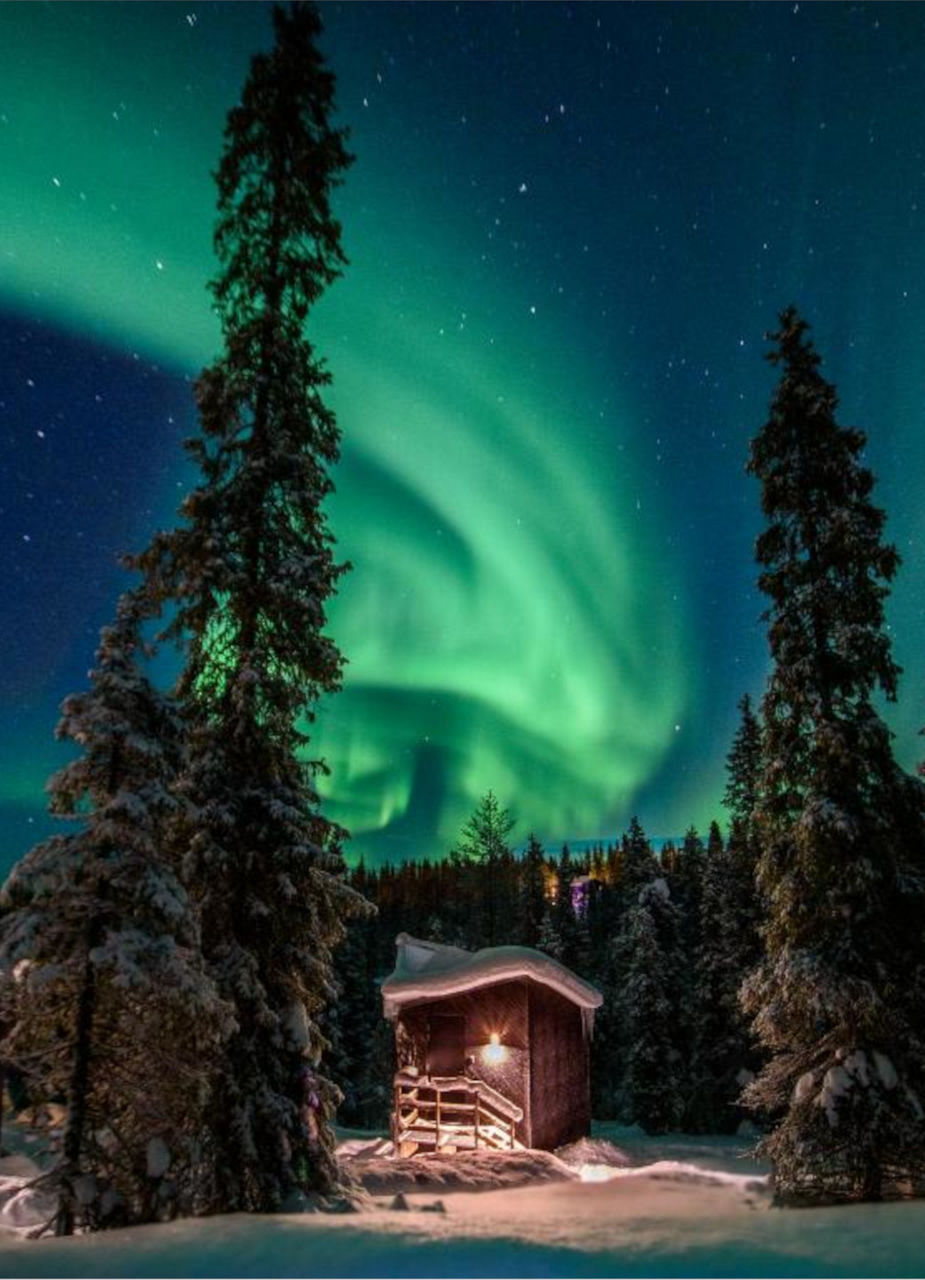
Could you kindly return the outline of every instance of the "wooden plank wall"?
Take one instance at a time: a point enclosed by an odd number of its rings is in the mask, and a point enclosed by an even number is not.
[[[531,984],[529,992],[530,1060],[530,1092],[533,1147],[552,1149],[587,1134],[590,1129],[589,1045],[583,1033],[581,1011],[577,1006],[550,989]]]

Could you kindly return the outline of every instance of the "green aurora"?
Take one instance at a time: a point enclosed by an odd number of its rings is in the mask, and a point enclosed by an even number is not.
[[[335,376],[332,397],[346,439],[332,519],[342,553],[354,566],[331,613],[330,628],[349,660],[344,693],[321,712],[315,742],[330,766],[330,810],[355,833],[354,849],[387,855],[444,851],[479,797],[491,787],[539,830],[553,835],[593,833],[618,816],[664,757],[690,697],[680,638],[678,592],[648,537],[654,510],[641,500],[628,447],[601,456],[600,418],[588,406],[607,397],[561,333],[537,319],[521,286],[488,270],[472,286],[472,310],[447,317],[456,259],[466,254],[465,231],[431,215],[416,195],[413,226],[387,172],[378,172],[357,132],[353,143],[362,157],[343,195],[343,215],[351,267],[319,309],[313,332]],[[193,67],[188,30],[121,7],[116,21],[97,6],[55,9],[53,22],[11,5],[1,12],[5,65],[19,75],[4,91],[18,111],[0,203],[7,248],[3,301],[22,310],[37,305],[53,320],[191,372],[212,354],[218,338],[206,299],[214,193],[209,178],[225,109],[243,75],[244,57]],[[605,435],[631,437],[632,405],[611,406]],[[6,773],[0,785],[7,800],[23,793],[24,780]],[[261,41],[263,22],[252,13],[237,18]],[[165,520],[177,494],[172,479],[164,496]],[[29,86],[56,85],[52,100]],[[577,376],[583,400],[570,396]]]
[[[923,145],[925,40],[918,6],[900,5],[494,5],[324,4],[327,45],[356,162],[339,197],[349,268],[310,318],[310,332],[329,364],[345,448],[330,516],[342,555],[354,564],[330,613],[330,629],[349,661],[344,691],[321,709],[313,746],[327,759],[329,812],[354,832],[349,855],[397,859],[445,854],[477,799],[490,787],[516,815],[518,839],[533,827],[544,840],[615,835],[636,809],[651,832],[668,836],[718,815],[725,757],[742,691],[760,695],[767,661],[751,551],[759,520],[757,492],[742,472],[748,439],[763,419],[774,374],[762,362],[761,334],[791,299],[807,313],[850,420],[869,429],[879,494],[905,562],[890,606],[899,659],[910,671],[894,721],[904,764],[918,759],[925,698],[920,580],[925,569],[921,349],[925,265]],[[0,704],[10,730],[0,738],[0,807],[8,822],[7,861],[32,843],[45,775],[62,756],[50,739],[58,700],[83,680],[97,632],[122,583],[111,558],[172,521],[189,472],[164,421],[194,422],[188,384],[219,344],[205,286],[212,272],[213,169],[226,111],[240,90],[250,55],[270,40],[266,4],[0,4],[0,317],[13,335],[0,404],[21,404],[33,330],[86,343],[128,398],[157,365],[170,394],[125,422],[126,478],[97,494],[107,533],[82,603],[69,576],[76,526],[93,536],[94,512],[59,517],[34,450],[46,419],[7,419],[9,515],[0,492],[12,661]],[[62,370],[56,447],[76,472],[94,467],[94,417],[70,411],[79,372]],[[18,631],[18,583],[30,578],[36,660]]]

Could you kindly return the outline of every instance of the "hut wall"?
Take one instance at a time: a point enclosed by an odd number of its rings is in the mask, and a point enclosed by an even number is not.
[[[589,1045],[583,1031],[581,1012],[576,1005],[548,988],[531,985],[529,993],[530,1065],[530,1112],[532,1123],[532,1146],[550,1150],[587,1134],[590,1129]]]

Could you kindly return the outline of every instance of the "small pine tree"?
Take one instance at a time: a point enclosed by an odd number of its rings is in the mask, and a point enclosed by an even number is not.
[[[536,948],[555,959],[564,962],[565,952],[565,944],[558,929],[556,916],[552,906],[548,906],[542,919],[538,937],[536,944]]]
[[[572,897],[572,887],[575,876],[575,868],[568,845],[564,845],[556,869],[556,890],[555,899],[551,909],[551,922],[554,937],[559,941],[560,953],[557,958],[570,968],[574,968],[578,965],[580,941],[580,930],[575,914]]]
[[[23,1071],[34,1099],[66,1098],[67,1116],[60,1161],[47,1180],[58,1194],[57,1235],[200,1208],[196,1144],[219,1051],[232,1029],[229,1008],[220,1000],[203,964],[196,914],[166,852],[182,809],[172,790],[180,756],[180,732],[174,711],[155,691],[139,669],[141,610],[135,595],[121,599],[115,624],[104,628],[89,692],[67,698],[56,735],[79,744],[84,752],[53,777],[49,785],[52,813],[82,822],[79,831],[52,838],[36,847],[14,868],[1,894],[0,991],[7,1031],[2,1056]]]
[[[229,113],[218,172],[217,276],[212,288],[224,340],[223,352],[196,383],[202,433],[188,445],[202,480],[182,506],[183,526],[157,536],[139,561],[151,599],[171,615],[165,633],[187,646],[187,659],[177,690],[188,725],[188,761],[183,782],[196,810],[185,871],[202,914],[204,951],[224,995],[234,1004],[237,1027],[225,1054],[207,1134],[213,1174],[212,1210],[274,1211],[306,1192],[326,1193],[338,1184],[331,1122],[338,1092],[317,1070],[325,1042],[318,1021],[333,995],[332,952],[362,901],[345,883],[341,829],[325,816],[316,784],[325,764],[309,758],[309,733],[319,699],[341,687],[342,656],[325,632],[326,606],[347,566],[336,564],[324,504],[334,487],[329,473],[339,457],[339,429],[322,396],[330,377],[305,334],[305,318],[346,263],[330,198],[350,162],[343,131],[332,127],[334,81],[319,52],[320,18],[313,5],[273,8],[275,48],[253,59],[240,102]]]
[[[630,826],[622,841],[622,863],[620,881],[620,892],[623,903],[627,906],[635,904],[641,889],[659,875],[659,866],[647,837],[637,817],[631,819]]]
[[[764,930],[766,958],[747,982],[744,1001],[771,1059],[746,1094],[751,1104],[783,1119],[762,1146],[773,1164],[775,1190],[780,1201],[846,1201],[907,1194],[925,1178],[925,986],[923,817],[925,788],[896,767],[888,730],[873,704],[877,690],[894,699],[898,673],[884,621],[884,601],[900,558],[883,537],[885,514],[871,502],[873,474],[861,464],[864,434],[836,423],[836,389],[819,374],[820,359],[795,308],[782,313],[771,359],[782,370],[767,423],[753,440],[748,469],[762,484],[762,507],[769,523],[757,543],[773,667],[763,705],[764,751],[758,818],[762,850],[757,874],[770,912]]]
[[[493,791],[488,791],[464,826],[459,843],[451,857],[464,872],[475,905],[470,934],[474,947],[491,947],[510,940],[513,904],[512,886],[513,860],[509,844],[509,836],[515,821],[506,809],[502,808]]]

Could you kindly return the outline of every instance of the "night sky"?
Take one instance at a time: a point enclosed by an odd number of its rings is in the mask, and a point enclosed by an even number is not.
[[[764,421],[775,377],[762,337],[790,301],[805,313],[841,398],[841,420],[865,428],[880,501],[904,561],[889,606],[898,659],[907,670],[892,719],[900,758],[910,768],[925,750],[916,733],[925,719],[925,7],[918,3],[685,4],[324,4],[325,44],[356,161],[337,200],[350,267],[310,318],[312,336],[329,362],[345,450],[329,515],[342,553],[355,564],[330,614],[330,629],[349,660],[345,689],[323,711],[316,739],[331,768],[328,811],[354,831],[349,855],[396,859],[446,854],[469,810],[490,786],[516,816],[518,841],[532,828],[546,841],[615,835],[636,812],[651,835],[670,836],[720,815],[723,766],[744,691],[760,697],[768,659],[752,552],[760,521],[758,486],[743,473],[749,439]],[[216,166],[225,112],[241,90],[251,53],[271,43],[269,8],[250,4],[1,4],[0,16],[0,865],[5,868],[49,828],[42,787],[68,750],[51,736],[62,697],[85,686],[98,632],[128,580],[115,559],[168,525],[191,478],[179,442],[195,428],[190,382],[219,344],[208,300]]]

